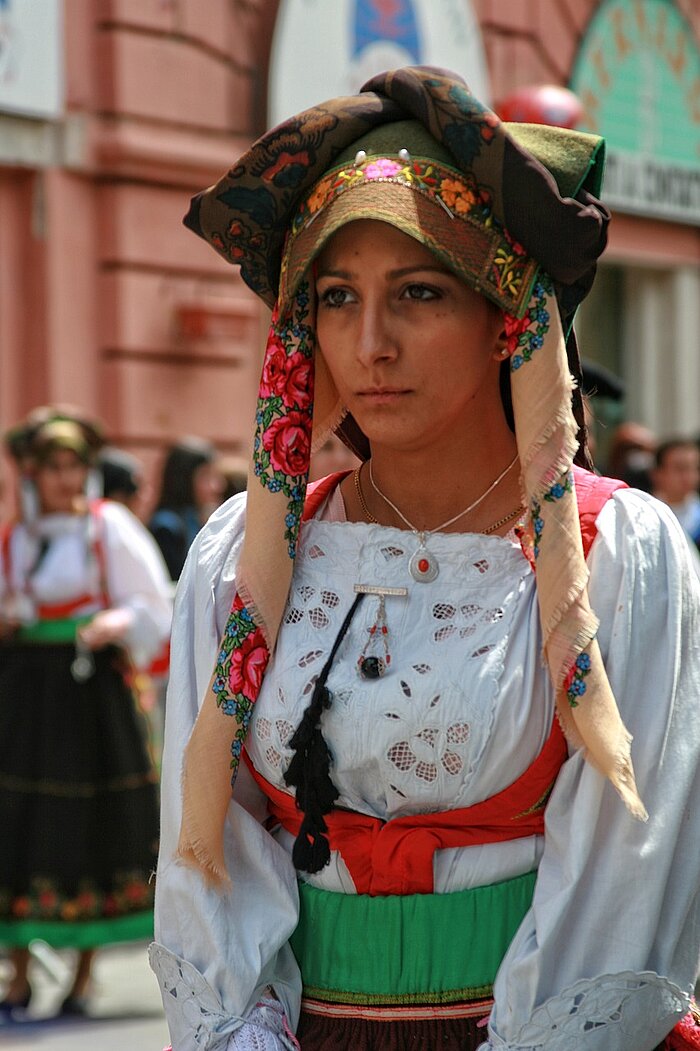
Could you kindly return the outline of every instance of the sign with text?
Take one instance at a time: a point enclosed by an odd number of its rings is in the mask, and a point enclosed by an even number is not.
[[[620,210],[700,225],[700,48],[692,30],[673,0],[604,0],[591,21],[578,54],[571,85],[585,109],[583,129],[601,134],[607,139],[608,155],[603,198]]]

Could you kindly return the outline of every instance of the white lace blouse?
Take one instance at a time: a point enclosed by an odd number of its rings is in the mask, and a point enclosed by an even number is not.
[[[651,816],[646,826],[631,818],[609,784],[574,752],[562,769],[548,805],[545,837],[436,852],[433,865],[436,893],[484,885],[538,868],[534,900],[499,970],[486,1048],[514,1051],[651,1051],[686,1009],[697,967],[700,843],[699,594],[682,535],[668,509],[644,494],[622,490],[605,505],[589,560],[591,601],[601,619],[600,645],[623,718],[635,737],[633,753],[641,795]],[[417,541],[406,531],[365,524],[315,520],[304,525],[285,619],[251,723],[247,746],[255,767],[278,788],[290,756],[289,743],[359,582],[407,589],[407,595],[386,598],[390,672],[370,682],[359,676],[357,662],[377,613],[377,598],[365,597],[336,656],[328,682],[334,701],[322,720],[340,805],[383,819],[468,806],[504,789],[535,760],[552,726],[552,690],[543,664],[534,577],[518,545],[510,539],[472,534],[431,535],[429,546],[440,562],[440,576],[430,584],[414,582],[406,568]],[[206,889],[198,874],[173,860],[179,827],[181,755],[206,688],[232,597],[244,519],[244,500],[236,497],[216,513],[195,544],[182,577],[177,600],[165,744],[161,857],[156,888],[156,939],[151,960],[162,985],[174,1051],[221,1051],[243,1046],[259,1000],[271,986],[294,1024],[300,1001],[300,975],[287,941],[296,924],[298,901],[289,834],[273,837],[262,828],[266,800],[242,767],[226,826],[226,857],[234,888],[227,895]],[[330,865],[309,879],[319,887],[354,894],[352,879],[340,856],[333,854]],[[286,1047],[284,1032],[270,1030],[271,1047]]]

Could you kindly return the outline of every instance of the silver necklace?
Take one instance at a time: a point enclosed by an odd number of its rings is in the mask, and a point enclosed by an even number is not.
[[[412,576],[416,581],[429,583],[436,579],[439,573],[439,564],[437,558],[428,548],[426,544],[427,537],[448,527],[475,509],[500,483],[517,462],[518,458],[517,452],[514,458],[488,488],[474,501],[466,508],[444,522],[430,530],[419,530],[379,488],[375,482],[373,476],[371,458],[369,462],[369,476],[372,487],[377,494],[398,516],[412,531],[418,537],[419,545],[409,561],[409,570]]]

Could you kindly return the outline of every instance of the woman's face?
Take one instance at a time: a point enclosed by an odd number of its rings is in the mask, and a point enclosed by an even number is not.
[[[213,463],[203,463],[195,469],[192,476],[192,488],[196,508],[207,518],[221,501],[221,497],[224,489],[224,479],[217,465]]]
[[[88,469],[76,453],[68,449],[56,449],[36,468],[33,476],[39,498],[42,513],[72,513],[77,509],[79,498],[83,495],[87,479]]]
[[[501,313],[443,266],[429,250],[391,225],[371,220],[359,220],[340,229],[319,254],[316,271],[318,302],[317,332],[320,348],[343,402],[373,445],[414,452],[455,436],[455,428],[477,434],[482,421],[493,412],[502,414],[498,381],[503,322]]]

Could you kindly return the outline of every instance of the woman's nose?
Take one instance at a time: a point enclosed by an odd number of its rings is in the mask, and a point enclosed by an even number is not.
[[[398,354],[398,338],[396,328],[391,322],[390,312],[378,304],[369,304],[364,307],[361,317],[357,353],[359,359],[363,364],[368,365],[380,360],[393,360]]]

